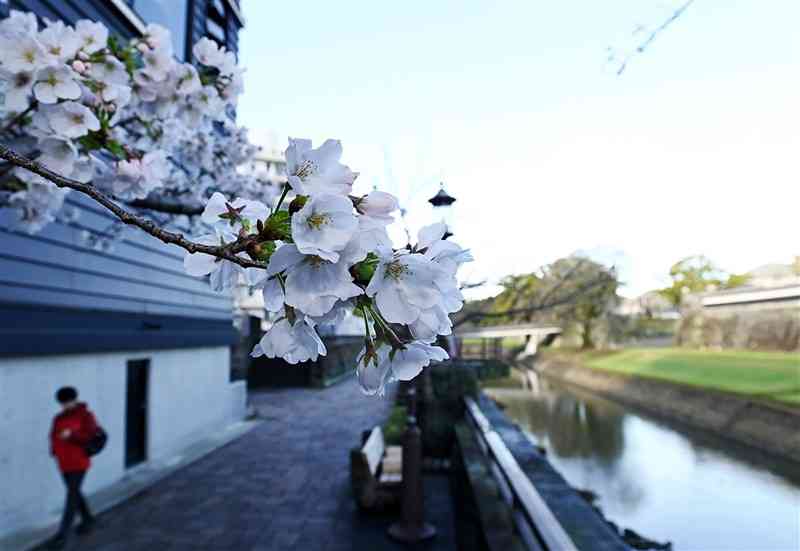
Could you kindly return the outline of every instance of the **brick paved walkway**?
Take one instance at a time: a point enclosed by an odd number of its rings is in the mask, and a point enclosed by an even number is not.
[[[377,400],[362,396],[352,378],[326,390],[290,389],[252,394],[251,401],[260,411],[265,421],[244,436],[169,477],[143,493],[101,515],[96,531],[78,539],[72,549],[113,551],[232,550],[241,551],[292,550],[317,551],[405,549],[386,539],[385,530],[393,519],[365,517],[357,513],[349,487],[349,449],[360,441],[361,431],[384,421],[391,404],[390,400]],[[425,478],[427,518],[438,527],[439,536],[421,549],[455,549],[453,518],[447,477],[429,477]]]

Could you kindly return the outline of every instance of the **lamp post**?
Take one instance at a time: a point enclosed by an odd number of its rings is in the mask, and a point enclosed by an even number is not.
[[[435,212],[441,213],[442,217],[442,221],[447,226],[447,230],[443,238],[446,239],[452,235],[452,212],[449,207],[456,201],[456,198],[450,195],[445,191],[443,182],[441,182],[439,191],[431,198],[427,201],[433,205]]]
[[[436,535],[436,528],[424,520],[424,492],[422,472],[422,450],[421,431],[417,423],[417,383],[421,377],[417,377],[408,387],[408,415],[406,428],[403,435],[403,483],[401,499],[402,503],[401,520],[391,525],[388,530],[389,535],[395,540],[406,543],[414,543],[429,539]],[[452,226],[450,206],[457,200],[444,190],[444,184],[441,182],[439,191],[429,201],[436,211],[442,213],[442,221],[447,227],[443,240],[452,235]]]
[[[389,536],[398,541],[409,544],[418,542],[433,538],[436,534],[436,529],[424,520],[424,495],[422,471],[422,451],[421,432],[416,422],[417,391],[415,382],[411,383],[408,392],[408,414],[407,423],[402,440],[402,452],[403,462],[402,469],[401,520],[392,524],[388,529]]]

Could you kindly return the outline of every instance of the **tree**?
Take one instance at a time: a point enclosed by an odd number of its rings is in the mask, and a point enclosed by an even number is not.
[[[599,282],[578,295],[575,300],[556,310],[556,316],[564,322],[576,322],[581,329],[582,348],[587,349],[595,348],[594,330],[596,323],[605,317],[616,304],[618,299],[616,292],[619,285],[615,270],[607,268],[601,264],[582,257],[572,256],[557,261],[548,267],[544,275],[544,280],[552,286],[561,284],[561,288],[566,288],[565,292],[569,292],[569,289],[586,287],[593,282]]]
[[[536,273],[508,276],[501,283],[505,290],[489,302],[486,310],[471,310],[459,319],[455,325],[477,320],[486,325],[502,323],[527,323],[537,320],[550,320],[569,323],[576,323],[580,326],[583,347],[592,348],[596,345],[593,336],[594,325],[606,315],[617,299],[616,290],[619,285],[615,271],[584,257],[575,255],[561,259],[542,268]]]
[[[746,284],[749,278],[746,274],[728,274],[719,268],[709,259],[702,255],[686,257],[673,265],[670,270],[671,285],[660,290],[658,292],[678,308],[687,294],[697,293],[720,288],[725,289],[737,287]]]
[[[261,290],[274,322],[252,353],[282,358],[293,364],[327,353],[316,326],[338,322],[349,311],[358,311],[365,322],[365,345],[358,359],[358,376],[366,393],[380,393],[389,380],[410,380],[432,361],[445,359],[448,354],[434,344],[438,335],[451,333],[450,315],[464,304],[455,273],[471,256],[455,243],[443,240],[445,224],[434,224],[421,229],[417,242],[395,251],[385,229],[398,207],[397,198],[377,190],[359,198],[350,194],[357,174],[341,163],[342,145],[331,139],[314,149],[310,140],[292,139],[286,151],[288,183],[278,190],[239,171],[256,151],[232,117],[242,86],[242,74],[234,55],[204,37],[192,48],[197,66],[174,60],[169,30],[149,24],[144,35],[124,44],[102,24],[82,19],[73,28],[56,20],[40,30],[35,15],[16,11],[0,23],[0,160],[0,205],[17,210],[20,228],[34,234],[60,214],[67,192],[80,192],[112,212],[119,221],[185,250],[184,266],[190,275],[208,278],[213,290],[224,291],[241,281]]]

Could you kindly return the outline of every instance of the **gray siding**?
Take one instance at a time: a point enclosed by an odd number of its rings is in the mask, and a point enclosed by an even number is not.
[[[75,222],[54,222],[33,236],[15,229],[16,211],[0,208],[0,357],[6,356],[219,346],[231,345],[237,339],[231,321],[232,298],[228,295],[219,295],[210,290],[206,280],[188,276],[182,268],[183,251],[177,247],[165,244],[134,228],[127,228],[121,239],[115,240],[113,249],[105,252],[88,248],[83,235],[87,232],[97,236],[105,236],[116,221],[105,209],[76,192],[67,197],[67,206],[78,208],[80,215]],[[34,11],[40,18],[61,19],[70,24],[83,18],[104,22],[117,35],[127,38],[137,35],[136,30],[109,0],[11,0],[9,4],[0,3],[0,17],[7,13],[6,8]],[[187,40],[193,42],[205,34],[205,0],[190,0],[190,19],[187,30]]]
[[[0,209],[0,302],[98,309],[140,313],[173,315],[217,319],[231,317],[231,299],[229,295],[220,295],[210,290],[205,280],[188,276],[182,268],[183,252],[176,246],[164,244],[135,228],[126,228],[122,239],[114,242],[114,248],[107,253],[88,248],[82,235],[86,231],[102,235],[115,220],[76,193],[68,197],[68,204],[79,209],[81,214],[75,223],[54,222],[37,234],[29,235],[12,229],[15,213],[8,209]]]

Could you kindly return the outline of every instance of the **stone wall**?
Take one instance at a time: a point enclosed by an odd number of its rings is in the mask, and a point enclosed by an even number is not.
[[[676,343],[681,346],[694,347],[750,349],[769,350],[800,351],[800,310],[770,310],[760,311],[703,309],[687,311],[679,323],[676,335]]]
[[[581,366],[568,361],[555,359],[543,359],[536,362],[536,371],[542,375],[581,387],[606,397],[662,417],[712,432],[725,438],[763,450],[772,454],[800,462],[800,432],[796,431],[800,423],[800,411],[789,407],[750,400],[746,397],[641,377],[631,376]]]

